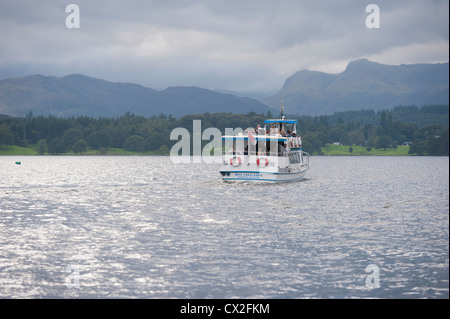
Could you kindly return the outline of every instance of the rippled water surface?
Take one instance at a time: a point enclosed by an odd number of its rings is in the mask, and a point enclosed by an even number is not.
[[[169,157],[37,157],[2,156],[0,160],[0,298],[449,298],[449,157],[311,157],[311,170],[304,181],[286,184],[225,183],[220,180],[217,164],[173,164]]]

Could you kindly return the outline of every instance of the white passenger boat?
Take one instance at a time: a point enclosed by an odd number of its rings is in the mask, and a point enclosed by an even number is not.
[[[309,153],[302,151],[302,146],[301,137],[296,135],[297,129],[297,120],[284,119],[283,104],[281,104],[281,114],[280,119],[272,119],[266,120],[264,128],[248,129],[233,135],[226,135],[222,137],[224,148],[220,170],[222,180],[227,181],[250,181],[283,182],[297,181],[302,179],[310,168],[309,161]]]

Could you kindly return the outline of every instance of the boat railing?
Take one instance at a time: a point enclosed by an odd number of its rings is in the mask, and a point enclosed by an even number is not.
[[[310,154],[306,152],[302,151],[302,155],[304,164],[305,167],[306,165],[309,169],[309,160]]]
[[[272,134],[265,135],[257,135],[253,136],[253,146],[249,148],[250,143],[244,147],[244,143],[242,139],[243,138],[247,139],[247,136],[239,136],[242,142],[241,146],[236,147],[236,144],[233,148],[225,147],[222,152],[223,156],[227,155],[262,156],[268,156],[289,157],[292,152],[296,152],[301,151],[302,143],[300,136],[286,136],[278,134],[272,135]],[[274,150],[269,150],[269,147],[266,148],[267,142],[271,145],[270,149],[272,149],[272,142],[278,143]],[[261,148],[259,141],[264,141]],[[272,138],[275,136],[277,139],[273,140]],[[232,136],[231,139],[235,139]],[[230,139],[229,137],[226,138]]]
[[[288,157],[290,153],[286,152],[267,152],[257,151],[259,152],[251,151],[246,151],[240,152],[242,151],[237,151],[227,150],[229,151],[224,150],[222,153],[223,156],[229,155],[230,156],[240,155],[247,156],[271,156],[284,157]]]
[[[290,147],[295,148],[300,148],[302,146],[301,137],[299,136],[288,136],[287,138],[288,144],[289,142]]]

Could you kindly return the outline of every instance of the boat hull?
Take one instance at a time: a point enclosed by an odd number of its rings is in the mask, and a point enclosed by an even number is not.
[[[292,182],[299,181],[303,179],[308,169],[296,172],[284,173],[269,172],[253,171],[220,171],[223,181],[251,181],[270,182],[274,183],[281,182]]]

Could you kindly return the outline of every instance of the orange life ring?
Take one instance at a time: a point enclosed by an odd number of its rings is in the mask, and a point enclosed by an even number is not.
[[[257,165],[260,166],[268,166],[269,162],[269,161],[266,157],[264,163],[261,163],[260,158],[257,158]]]
[[[241,165],[241,159],[242,158],[238,157],[234,156],[236,157],[230,158],[230,165],[237,167]],[[234,163],[233,159],[237,159],[237,163],[235,166],[235,161]]]

